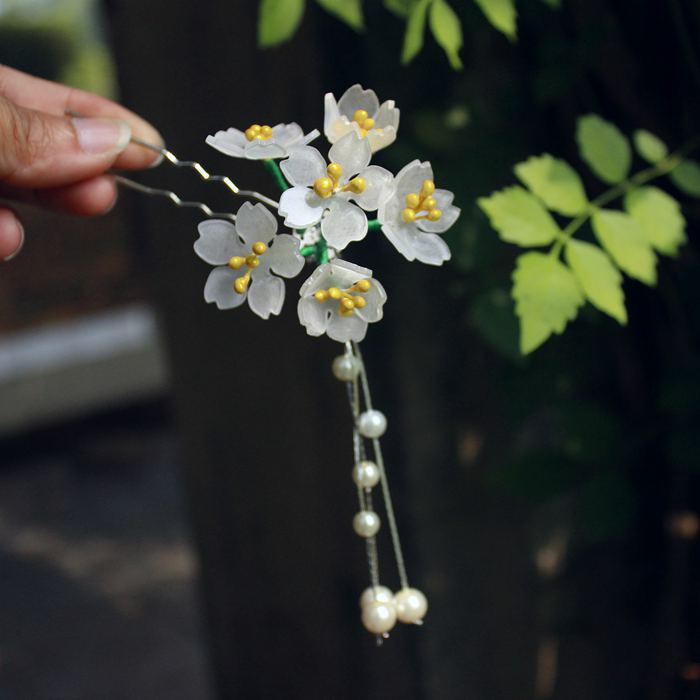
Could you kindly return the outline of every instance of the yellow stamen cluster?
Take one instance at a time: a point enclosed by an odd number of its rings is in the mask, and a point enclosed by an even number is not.
[[[245,136],[248,141],[252,141],[258,139],[267,140],[272,137],[272,127],[265,125],[253,124],[245,130]]]
[[[435,191],[435,183],[431,180],[425,180],[422,185],[420,193],[411,193],[406,196],[406,206],[402,213],[403,222],[410,223],[420,220],[438,221],[441,217],[442,213],[437,207],[437,203],[433,195]]]
[[[228,262],[228,266],[232,269],[237,270],[241,268],[245,265],[248,268],[245,274],[235,279],[233,286],[236,293],[241,294],[245,293],[250,283],[252,270],[258,267],[260,263],[259,256],[263,255],[269,248],[264,242],[258,241],[253,244],[251,254],[245,257],[237,256],[231,257]]]
[[[328,165],[326,171],[328,176],[319,178],[315,181],[313,187],[314,191],[319,197],[328,198],[338,191],[349,191],[355,194],[361,194],[366,189],[366,182],[364,178],[360,177],[356,177],[349,181],[346,185],[341,188],[339,184],[343,171],[342,167],[338,162],[333,162]]]
[[[339,301],[338,311],[341,316],[346,317],[351,316],[356,308],[361,309],[366,306],[366,301],[364,297],[357,295],[353,296],[352,292],[358,292],[362,294],[368,292],[371,287],[371,283],[369,279],[362,279],[357,282],[347,289],[343,290],[337,287],[330,287],[328,290],[322,289],[314,293],[314,297],[318,302],[322,303],[331,299]]]
[[[373,129],[375,125],[375,120],[369,117],[369,115],[367,111],[363,109],[359,109],[354,112],[352,121],[356,122],[360,128],[360,134],[362,137],[366,137],[369,130]]]

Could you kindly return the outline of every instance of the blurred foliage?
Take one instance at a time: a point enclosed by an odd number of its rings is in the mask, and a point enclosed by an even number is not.
[[[452,68],[460,71],[463,67],[460,52],[463,45],[463,31],[461,19],[447,0],[384,0],[384,8],[406,23],[400,62],[407,64],[417,56],[423,48],[425,30],[428,25],[437,44],[442,47]],[[272,47],[290,40],[296,32],[303,17],[306,0],[261,0],[259,8],[258,40],[261,47]],[[473,0],[491,25],[512,40],[516,39],[517,27],[517,16],[515,0]],[[366,29],[363,8],[363,0],[317,0],[318,4],[335,17],[359,32]],[[559,0],[542,0],[552,8],[559,8]]]
[[[116,96],[116,77],[113,63],[100,29],[96,0],[63,0],[59,2],[41,2],[37,0],[5,0],[0,18],[0,63],[6,63],[20,70],[109,97]]]

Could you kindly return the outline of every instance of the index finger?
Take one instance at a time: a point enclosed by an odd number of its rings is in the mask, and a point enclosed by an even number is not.
[[[66,112],[75,112],[86,116],[119,118],[130,124],[134,137],[158,146],[164,146],[163,138],[153,126],[136,114],[116,103],[94,94],[32,76],[0,64],[0,93],[19,106],[63,117]],[[132,170],[150,167],[159,156],[153,152],[135,144],[130,144],[115,162],[114,167]]]

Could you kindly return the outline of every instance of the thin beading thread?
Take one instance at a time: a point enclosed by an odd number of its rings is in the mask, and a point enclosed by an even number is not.
[[[357,422],[360,410],[360,402],[358,382],[356,378],[350,382],[347,382],[348,396],[353,417],[353,450],[355,465],[365,458],[364,444],[357,428]],[[376,535],[365,540],[370,582],[373,588],[379,585],[379,562]],[[360,510],[372,510],[372,499],[370,490],[365,491],[359,484],[357,490]],[[346,350],[352,357],[352,347],[346,343]]]
[[[375,460],[380,472],[380,478],[390,532],[400,581],[402,588],[408,588],[409,584],[392,501],[385,467],[379,439],[373,438],[372,443]],[[372,410],[372,404],[368,378],[358,342],[353,342],[352,346],[355,354],[360,364],[360,381],[364,397],[365,409]]]

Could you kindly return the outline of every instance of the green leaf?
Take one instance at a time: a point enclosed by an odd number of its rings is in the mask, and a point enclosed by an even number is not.
[[[571,239],[566,244],[565,253],[566,261],[572,269],[586,297],[595,307],[616,319],[620,324],[625,325],[627,321],[627,316],[622,288],[622,276],[612,263],[608,255],[595,245],[585,242]]]
[[[562,262],[550,255],[537,252],[528,252],[518,258],[514,274],[512,294],[516,304],[516,314],[521,320],[520,350],[524,354],[531,352],[539,346],[553,333],[562,333],[567,323],[576,317],[579,307],[583,305],[584,298],[573,274]]]
[[[577,125],[577,140],[582,158],[587,163],[594,173],[604,181],[612,184],[620,182],[627,177],[631,163],[632,154],[629,142],[622,132],[614,125],[595,114],[579,117]]]
[[[502,240],[524,247],[546,245],[553,242],[560,232],[557,225],[551,216],[538,199],[521,187],[513,186],[494,193],[489,198],[481,198],[477,201],[478,205],[487,215],[493,228],[498,231]]]
[[[433,0],[430,12],[430,28],[437,42],[444,50],[453,69],[460,70],[464,67],[458,54],[463,44],[463,39],[461,21],[446,0]]]
[[[626,210],[639,224],[643,230],[649,242],[656,250],[667,255],[673,256],[677,255],[678,248],[686,242],[685,229],[685,221],[678,201],[663,191],[655,187],[643,187],[626,194],[624,201]]]
[[[543,2],[549,6],[554,9],[560,9],[561,5],[561,0],[543,0]]]
[[[305,7],[305,0],[261,0],[258,19],[258,42],[260,46],[265,47],[276,46],[289,40],[295,33],[302,19]]]
[[[496,28],[512,40],[516,39],[517,29],[516,23],[517,15],[514,0],[474,0],[480,8],[490,23]]]
[[[537,157],[532,157],[514,167],[515,174],[534,194],[542,200],[549,209],[568,216],[575,216],[584,212],[589,204],[581,181],[575,170],[567,163],[548,154]]]
[[[355,30],[360,31],[364,29],[364,20],[363,15],[362,0],[317,0],[318,4],[331,14],[335,16]]]
[[[644,130],[638,130],[633,133],[633,142],[638,153],[642,158],[650,163],[655,164],[664,159],[668,154],[668,149],[665,143],[651,132]]]
[[[652,286],[656,284],[656,264],[657,260],[645,233],[638,221],[622,211],[600,210],[592,216],[592,228],[601,244],[620,268],[632,277]]]
[[[384,3],[385,8],[397,16],[403,19],[407,19],[410,13],[412,5],[412,0],[384,0],[383,5]]]
[[[685,160],[675,167],[669,174],[672,181],[678,188],[686,194],[695,197],[700,197],[700,164],[693,160]]]
[[[419,53],[423,46],[427,9],[433,0],[418,0],[413,7],[408,18],[403,47],[401,60],[402,64],[407,64]]]

